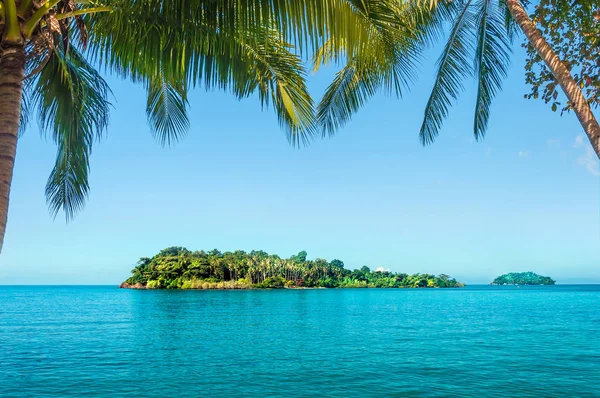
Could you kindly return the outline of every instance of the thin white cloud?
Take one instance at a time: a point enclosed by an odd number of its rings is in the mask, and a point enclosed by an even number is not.
[[[586,168],[590,173],[596,176],[600,176],[600,164],[597,157],[591,146],[584,151],[586,152],[577,158],[577,163],[582,166]]]
[[[379,267],[374,271],[377,272],[388,272],[391,270],[389,269],[384,269],[383,267]]]
[[[583,152],[576,160],[577,164],[587,169],[591,174],[596,176],[600,176],[600,163],[592,147],[585,142],[583,135],[578,135],[575,139],[573,146],[573,148],[581,148]]]
[[[530,152],[526,151],[523,150],[518,152],[518,156],[522,158],[525,158],[529,157],[529,153]]]

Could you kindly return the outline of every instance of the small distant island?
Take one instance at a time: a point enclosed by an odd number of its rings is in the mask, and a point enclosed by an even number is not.
[[[554,285],[555,281],[549,277],[539,275],[533,272],[521,272],[519,273],[508,273],[500,276],[495,279],[490,285]]]
[[[336,259],[329,261],[323,259],[307,260],[307,254],[304,250],[287,259],[261,251],[239,251],[222,253],[217,250],[192,252],[182,247],[171,247],[161,251],[153,257],[140,259],[137,265],[132,271],[132,276],[120,285],[121,288],[146,289],[262,289],[285,288],[457,288],[465,285],[446,275],[415,274],[395,273],[380,267],[373,271],[367,266],[353,270],[345,269],[342,261]]]

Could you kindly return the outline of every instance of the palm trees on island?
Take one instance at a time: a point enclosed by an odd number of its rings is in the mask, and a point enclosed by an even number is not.
[[[596,153],[600,156],[600,127],[573,76],[539,32],[519,0],[456,0],[451,2],[431,0],[195,0],[187,1],[141,0],[0,0],[0,251],[5,234],[11,184],[18,139],[33,115],[38,115],[40,130],[52,139],[57,147],[56,161],[45,188],[51,214],[64,210],[67,220],[83,207],[88,191],[89,160],[94,142],[103,136],[109,125],[110,89],[96,68],[102,68],[145,87],[147,94],[146,111],[151,132],[162,145],[177,141],[189,129],[187,93],[195,87],[223,90],[241,99],[257,93],[262,106],[271,106],[292,144],[306,143],[315,136],[335,133],[379,89],[402,96],[416,75],[416,62],[425,49],[451,24],[448,40],[438,63],[438,69],[420,133],[424,145],[434,141],[454,99],[459,95],[464,77],[474,76],[478,87],[473,130],[477,139],[485,136],[490,104],[507,72],[511,42],[520,28],[544,61],[567,96]],[[304,62],[309,56],[314,71],[329,63],[341,63],[341,68],[316,107],[307,89]]]
[[[204,251],[190,251],[182,247],[170,247],[162,250],[151,258],[141,258],[132,271],[132,276],[121,284],[121,288],[150,289],[228,289],[316,287],[323,288],[454,288],[465,286],[448,275],[415,274],[397,273],[381,268],[372,271],[367,265],[355,270],[345,269],[343,261],[336,259],[329,261],[323,259],[307,260],[307,253],[303,251],[286,259],[260,250],[224,252],[218,250]]]

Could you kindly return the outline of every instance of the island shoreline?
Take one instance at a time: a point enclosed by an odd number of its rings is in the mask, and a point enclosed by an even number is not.
[[[118,287],[121,289],[140,290],[211,290],[232,291],[255,290],[265,291],[266,290],[331,290],[354,289],[385,289],[389,290],[400,289],[459,289],[468,285],[462,283],[461,286],[447,287],[370,287],[314,287],[286,286],[278,288],[276,287],[251,287],[227,288],[223,287],[221,288],[217,287],[199,288],[167,288],[163,287],[159,288],[150,288],[144,285],[140,284],[131,285],[126,282],[122,282]]]

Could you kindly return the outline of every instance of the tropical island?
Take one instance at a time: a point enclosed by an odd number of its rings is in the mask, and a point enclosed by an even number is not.
[[[533,272],[521,272],[519,273],[510,273],[504,274],[496,278],[490,285],[554,285],[555,281],[549,277],[539,275]]]
[[[329,261],[322,259],[308,260],[306,251],[302,251],[287,259],[261,251],[239,251],[221,253],[217,250],[192,252],[182,247],[171,247],[162,250],[153,257],[140,259],[132,272],[132,276],[120,285],[121,288],[148,289],[261,289],[284,288],[442,288],[461,287],[465,285],[446,275],[415,274],[395,273],[380,267],[373,271],[367,266],[353,270],[345,269],[343,261],[336,259]]]

